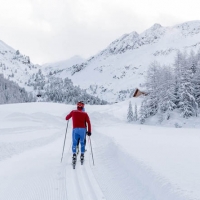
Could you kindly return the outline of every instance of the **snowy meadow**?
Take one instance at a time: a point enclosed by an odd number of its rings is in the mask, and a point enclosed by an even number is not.
[[[62,163],[60,162],[67,122],[65,120],[65,116],[76,106],[54,103],[46,103],[42,102],[4,105],[0,105],[0,200],[61,200],[65,199],[88,200],[120,200],[124,199],[149,200],[195,200],[200,199],[200,170],[200,159],[198,155],[200,151],[199,142],[200,138],[199,131],[199,118],[190,118],[191,120],[184,121],[178,113],[174,113],[169,120],[164,121],[161,125],[156,118],[151,118],[146,121],[145,126],[136,122],[128,123],[126,119],[129,101],[124,102],[108,105],[86,105],[86,110],[90,117],[92,125],[92,134],[91,139],[94,157],[94,166],[92,159],[90,141],[87,139],[85,158],[85,162],[82,167],[78,161],[76,169],[72,169],[71,160],[71,134],[72,128],[70,119],[67,135],[63,160]],[[131,99],[132,105],[141,104],[141,98]],[[181,128],[175,128],[174,123],[181,123]]]

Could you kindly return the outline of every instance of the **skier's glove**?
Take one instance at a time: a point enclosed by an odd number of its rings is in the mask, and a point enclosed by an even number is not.
[[[92,133],[91,132],[87,132],[85,133],[89,136],[91,136]]]

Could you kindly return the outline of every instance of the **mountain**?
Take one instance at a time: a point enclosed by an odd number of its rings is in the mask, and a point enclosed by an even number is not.
[[[76,64],[80,64],[86,61],[86,60],[81,57],[77,55],[75,56],[74,56],[69,59],[68,59],[61,61],[52,63],[48,63],[41,66],[44,68],[45,68],[46,73],[47,73],[54,70],[55,71],[59,71],[70,67]]]
[[[123,100],[129,97],[137,87],[141,87],[143,84],[145,79],[145,75],[149,65],[154,61],[158,61],[160,64],[167,65],[172,65],[175,57],[178,51],[186,51],[190,52],[192,50],[196,52],[200,46],[200,21],[190,21],[170,27],[164,27],[159,24],[155,24],[151,27],[140,34],[136,32],[125,34],[111,43],[108,47],[81,64],[76,64],[69,67],[67,66],[58,71],[53,76],[64,78],[65,77],[72,79],[73,83],[80,86],[81,88],[85,88],[89,93],[110,101],[118,101]],[[55,68],[61,68],[59,65]],[[45,68],[49,68],[50,65],[45,67]],[[54,70],[52,66],[52,71]]]
[[[0,39],[0,74],[1,72],[4,76],[6,78],[19,84],[19,86],[23,87],[27,90],[32,92],[33,88],[28,86],[27,84],[33,75],[33,74],[37,73],[40,68],[41,70],[41,66],[37,65],[34,65],[30,60],[29,56],[28,56],[21,54],[19,50],[15,50],[11,47],[6,44],[2,41]]]
[[[90,94],[111,102],[120,101],[130,97],[136,88],[144,86],[146,72],[149,66],[153,61],[157,61],[161,64],[168,65],[172,65],[175,57],[178,51],[192,51],[197,52],[200,45],[200,21],[190,21],[170,27],[164,27],[159,24],[155,24],[151,27],[140,34],[136,32],[132,32],[124,35],[112,42],[109,46],[87,60],[85,60],[78,56],[63,61],[46,64],[42,66],[33,64],[28,56],[24,55],[6,44],[2,41],[0,41],[0,71],[4,76],[4,77],[17,83],[28,91],[32,91],[37,95],[39,88],[45,88],[53,79],[60,78],[64,79],[66,78],[71,79],[74,85],[86,90]]]
[[[89,94],[84,90],[79,87],[73,85],[72,81],[69,78],[65,77],[63,79],[53,76],[64,68],[69,67],[75,64],[79,64],[85,60],[78,56],[75,56],[68,60],[63,61],[49,65],[45,69],[45,74],[41,71],[42,67],[31,63],[29,56],[22,55],[19,50],[15,50],[6,44],[2,41],[0,41],[0,90],[2,94],[0,99],[0,103],[7,103],[20,102],[35,101],[36,96],[39,97],[38,100],[43,101],[59,102],[66,103],[70,103],[74,104],[78,101],[83,100],[88,103],[93,104],[104,104],[107,102],[93,96]],[[51,72],[53,69],[53,73]]]

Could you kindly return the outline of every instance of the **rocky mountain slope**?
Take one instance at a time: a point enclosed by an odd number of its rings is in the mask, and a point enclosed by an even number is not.
[[[151,62],[157,61],[161,64],[166,65],[172,65],[174,61],[174,58],[179,50],[183,52],[184,51],[190,52],[191,50],[198,51],[200,46],[200,21],[192,21],[170,27],[164,27],[159,24],[155,24],[144,32],[140,34],[133,32],[129,34],[126,34],[112,42],[108,47],[81,64],[76,64],[69,67],[67,66],[53,74],[53,76],[62,77],[69,77],[75,85],[80,85],[81,88],[85,88],[89,93],[110,101],[116,101],[123,100],[130,96],[137,87],[141,87],[143,85],[145,78],[145,74]],[[51,64],[42,71],[46,74],[49,73]]]
[[[33,88],[28,86],[28,82],[33,76],[33,75],[37,73],[40,68],[41,70],[41,66],[32,64],[29,57],[30,56],[28,56],[21,54],[19,50],[15,50],[11,47],[6,44],[2,41],[0,41],[0,73],[4,75],[5,78],[13,81],[17,83],[22,87],[24,87],[27,91],[31,91],[34,89]]]
[[[32,64],[29,57],[21,54],[19,50],[15,50],[4,43],[5,42],[0,41],[0,87],[2,95],[0,99],[0,103],[24,102],[31,101],[35,101],[36,97],[41,101],[48,101],[55,102],[70,103],[75,104],[79,99],[83,100],[91,104],[105,104],[106,102],[92,95],[86,93],[86,91],[78,87],[74,86],[71,80],[67,77],[61,78],[54,76],[58,71],[62,71],[64,67],[65,68],[71,66],[76,63],[80,63],[84,61],[81,57],[76,56],[66,61],[63,61],[56,63],[51,64],[51,67],[48,68],[48,66],[44,69],[50,69],[50,74],[43,74],[41,66]],[[18,85],[22,87],[22,88],[18,88]],[[13,83],[17,83],[16,85]]]
[[[192,21],[170,27],[164,27],[158,24],[155,24],[144,32],[140,34],[136,32],[125,34],[111,43],[108,47],[104,49],[96,55],[93,56],[86,61],[78,56],[76,56],[68,60],[47,64],[43,66],[35,65],[31,62],[29,57],[21,54],[19,50],[15,50],[0,40],[0,72],[7,78],[17,83],[28,91],[33,91],[37,94],[37,82],[41,81],[43,86],[44,85],[53,78],[71,79],[76,86],[80,86],[80,88],[85,89],[90,94],[97,96],[102,99],[107,100],[111,102],[120,101],[130,97],[136,88],[141,88],[145,80],[146,71],[152,62],[157,61],[161,64],[166,65],[172,65],[175,57],[178,51],[198,51],[200,46],[200,21]]]

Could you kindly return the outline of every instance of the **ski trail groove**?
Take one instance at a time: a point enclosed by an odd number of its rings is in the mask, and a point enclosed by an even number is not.
[[[84,193],[85,200],[99,200],[103,199],[105,200],[104,196],[101,190],[100,189],[96,179],[94,178],[92,170],[91,170],[89,162],[90,154],[91,153],[87,152],[85,154],[85,160],[83,165],[81,165],[80,161],[79,161],[77,169],[77,172],[80,178],[80,184],[84,186],[80,189],[82,189],[82,193]]]
[[[132,157],[110,138],[109,137],[98,132],[94,133],[94,147],[95,163],[95,167],[92,168],[92,159],[90,164],[93,171],[94,175],[107,199],[110,200],[119,200],[123,199],[128,200],[178,200],[186,200],[185,197],[173,191],[173,187],[167,182],[160,177],[147,167],[133,157]]]
[[[74,170],[73,173],[74,175],[75,173],[75,181],[76,179],[75,183],[76,181],[77,190],[81,197],[81,199],[85,199],[84,196],[84,191],[81,189],[84,187],[81,187],[81,184],[79,180],[79,179],[82,177],[78,176],[77,169],[77,162],[76,164],[76,169],[75,170],[73,169]]]
[[[81,167],[83,167],[79,161],[80,160],[78,160],[76,172],[78,172],[75,174],[77,174],[79,185],[81,185],[81,192],[83,195],[83,200],[89,200],[91,199],[90,197],[90,193],[89,195],[90,191],[89,192],[88,187],[86,183],[85,182],[84,177],[82,172]]]
[[[67,155],[65,155],[69,158],[67,158],[66,167],[66,189],[68,192],[68,200],[82,200],[83,198],[83,196],[81,192],[81,188],[79,184],[78,177],[76,171],[76,167],[74,170],[72,164],[71,164],[72,162],[72,157],[70,152],[69,151]],[[77,168],[77,165],[76,166]]]
[[[84,169],[85,169],[85,166],[81,166],[81,174],[82,174],[84,178],[84,183],[86,184],[84,184],[87,190],[89,190],[90,194],[88,198],[88,200],[91,200],[89,199],[93,200],[98,199],[96,195],[95,196],[94,186],[92,186],[89,180],[88,175],[88,173],[87,175]]]
[[[67,167],[66,172],[66,187],[68,198],[68,200],[105,200],[105,198],[96,180],[93,175],[93,173],[90,167],[89,161],[89,157],[88,153],[85,153],[85,160],[83,165],[81,165],[80,160],[80,153],[77,157],[77,160],[76,167],[74,170],[71,163],[71,152],[66,155],[68,156],[66,164]]]
[[[91,188],[93,188],[93,190],[90,192],[93,194],[91,194],[93,198],[91,199],[96,199],[98,200],[103,199],[105,200],[105,198],[101,190],[97,181],[94,177],[93,172],[90,166],[89,159],[90,161],[90,156],[88,153],[87,158],[88,156],[87,161],[87,163],[85,167],[84,165],[82,170],[88,185]],[[94,191],[94,187],[95,189]]]

